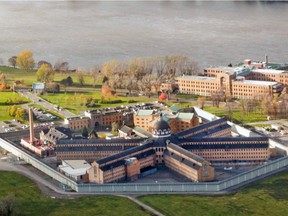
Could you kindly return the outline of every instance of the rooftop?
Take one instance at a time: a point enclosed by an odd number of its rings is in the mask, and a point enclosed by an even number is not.
[[[201,76],[196,76],[182,75],[184,76],[180,76],[175,79],[186,79],[199,80],[214,81],[217,79],[213,77]]]
[[[263,73],[276,74],[280,74],[286,72],[283,70],[269,69],[253,69],[252,72],[257,73]]]
[[[251,80],[244,80],[240,81],[234,81],[234,83],[240,83],[252,85],[256,85],[269,86],[279,85],[279,83],[275,82],[267,81]]]
[[[153,114],[154,112],[154,110],[143,110],[141,109],[137,111],[136,115],[139,116],[149,116]]]

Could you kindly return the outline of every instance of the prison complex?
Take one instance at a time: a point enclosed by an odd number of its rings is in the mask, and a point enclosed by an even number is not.
[[[203,73],[198,76],[189,76],[183,75],[176,78],[180,93],[201,95],[206,96],[210,96],[220,91],[224,91],[225,95],[234,98],[252,98],[261,99],[267,95],[280,94],[284,87],[288,86],[288,80],[287,65],[275,64],[270,64],[268,61],[267,55],[264,62],[253,62],[250,60],[246,60],[241,64],[236,67],[211,67],[205,68]]]

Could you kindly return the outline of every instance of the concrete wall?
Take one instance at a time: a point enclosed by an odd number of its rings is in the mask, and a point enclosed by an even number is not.
[[[60,173],[55,170],[42,162],[38,160],[34,157],[19,149],[12,143],[8,141],[1,138],[0,139],[0,146],[13,154],[18,157],[30,164],[34,167],[45,173],[49,176],[58,181],[64,184],[77,191],[77,184],[72,180]]]

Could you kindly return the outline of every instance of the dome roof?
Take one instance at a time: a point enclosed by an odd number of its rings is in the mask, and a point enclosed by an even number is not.
[[[159,117],[161,118],[157,120],[154,125],[152,131],[153,136],[166,136],[171,134],[171,130],[169,125],[166,121],[162,119],[162,116]]]
[[[168,123],[164,120],[161,118],[160,119],[156,121],[153,127],[154,130],[159,130],[170,129],[170,127]]]

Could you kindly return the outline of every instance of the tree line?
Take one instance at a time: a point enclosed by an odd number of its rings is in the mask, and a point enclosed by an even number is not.
[[[95,65],[89,70],[80,69],[76,70],[78,81],[80,85],[84,85],[85,81],[84,76],[89,75],[92,79],[93,87],[101,76],[103,79],[103,84],[109,85],[115,92],[118,89],[126,89],[131,93],[132,90],[138,90],[144,93],[149,93],[153,87],[157,88],[157,85],[163,82],[173,82],[175,77],[182,74],[189,75],[198,74],[198,66],[197,62],[187,56],[177,55],[168,55],[166,56],[144,57],[137,57],[126,61],[112,60],[108,61],[101,65]],[[62,62],[60,61],[56,62],[54,66],[50,63],[44,60],[39,61],[36,66],[32,51],[27,50],[19,52],[18,56],[13,56],[9,58],[9,64],[14,67],[18,67],[27,71],[33,69],[37,66],[36,76],[38,81],[47,82],[53,81],[55,72],[69,72],[69,66],[68,62]],[[67,84],[72,83],[68,80]],[[62,83],[66,83],[64,79]]]

